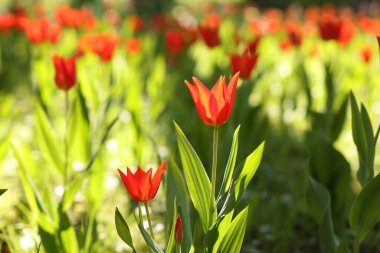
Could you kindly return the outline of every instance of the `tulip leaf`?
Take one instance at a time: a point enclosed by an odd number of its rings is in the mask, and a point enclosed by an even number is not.
[[[8,190],[6,189],[0,189],[0,196],[6,192]]]
[[[351,102],[352,124],[352,134],[357,150],[359,157],[359,168],[357,172],[357,177],[361,185],[364,186],[373,178],[374,172],[373,168],[374,160],[375,145],[377,140],[373,135],[373,130],[369,118],[368,114],[364,106],[361,107],[361,114],[360,112],[354,96],[352,91],[350,95]]]
[[[350,215],[350,222],[351,228],[356,232],[356,238],[360,243],[364,238],[376,224],[380,222],[380,174],[379,174],[369,182],[363,189],[357,197],[354,202],[351,208]]]
[[[154,253],[163,253],[165,252],[161,249],[159,247],[156,242],[152,239],[151,235],[146,231],[143,225],[143,221],[141,207],[140,202],[139,204],[139,214],[138,218],[135,214],[135,219],[136,219],[139,229],[145,241],[150,248]]]
[[[306,191],[306,201],[309,214],[316,220],[319,225],[319,236],[321,251],[323,253],[328,253],[335,252],[337,248],[339,243],[338,239],[335,234],[333,225],[332,221],[331,210],[331,200],[330,195],[327,189],[321,184],[309,176],[308,179],[308,183]]]
[[[115,223],[117,232],[121,239],[129,246],[135,251],[131,234],[129,227],[127,223],[120,212],[116,206],[115,213]]]
[[[53,233],[51,233],[43,229],[40,225],[38,231],[41,238],[41,242],[45,252],[48,253],[56,253],[58,248],[60,248],[57,243],[58,243],[58,240]]]
[[[174,123],[177,134],[177,138],[178,146],[180,153],[182,164],[186,181],[190,196],[195,208],[197,211],[201,220],[204,231],[208,231],[210,219],[212,219],[210,210],[211,206],[210,199],[211,191],[210,182],[206,172],[197,154],[178,125]]]
[[[204,239],[206,248],[207,248],[207,252],[212,252],[214,248],[218,248],[222,238],[226,232],[231,222],[233,214],[233,209],[232,211],[223,217],[217,220],[217,221],[210,229],[206,234]]]
[[[84,180],[87,178],[92,171],[90,170],[84,172],[75,178],[70,184],[65,191],[62,200],[62,209],[63,211],[67,211],[71,206],[74,200],[74,198],[77,193],[79,189],[82,185]]]
[[[51,124],[48,119],[46,114],[42,107],[38,105],[36,109],[36,124],[35,129],[36,139],[39,145],[41,152],[47,161],[51,163],[55,169],[56,168],[63,176],[63,156],[61,146],[62,146],[56,138],[56,133],[54,133],[53,128]]]
[[[235,131],[234,136],[233,134],[233,139],[232,143],[229,157],[225,171],[225,172],[221,188],[220,190],[218,200],[221,195],[222,195],[227,192],[232,179],[233,174],[235,166],[238,147],[238,137],[240,128],[240,124]]]
[[[189,202],[185,182],[181,173],[177,165],[173,159],[170,159],[169,162],[170,165],[167,171],[167,179],[166,192],[167,200],[166,198],[167,206],[167,214],[168,220],[167,227],[173,222],[169,219],[174,215],[170,212],[173,212],[171,203],[173,203],[175,198],[177,204],[179,213],[180,213],[183,226],[183,240],[181,246],[183,252],[188,252],[192,244],[192,236],[190,218],[189,206]]]
[[[68,216],[66,212],[65,212],[61,210],[59,212],[59,239],[61,243],[61,248],[63,248],[64,252],[76,253],[79,252],[78,243],[78,242],[74,228],[71,224]]]
[[[176,245],[175,238],[175,229],[177,213],[177,208],[176,199],[174,199],[173,209],[172,222],[171,227],[171,231],[170,233],[168,242],[166,250],[167,253],[172,253],[175,248],[175,243]]]
[[[222,252],[220,253],[229,252],[240,252],[244,237],[246,228],[246,224],[248,211],[248,207],[247,207],[241,211],[235,218],[228,227],[223,237],[217,239],[220,241],[218,246],[214,248],[212,252]]]
[[[339,136],[342,131],[346,117],[347,112],[348,96],[346,96],[346,97],[343,101],[339,109],[334,116],[332,123],[331,132],[331,139],[333,143]]]
[[[244,191],[253,177],[257,170],[261,161],[264,149],[265,143],[266,142],[262,142],[245,160],[243,164],[238,167],[234,174],[233,181],[230,186],[227,196],[220,213],[219,212],[218,218],[219,218],[227,214],[232,210],[233,210],[243,194]]]
[[[75,98],[72,109],[70,114],[68,126],[68,143],[70,143],[69,156],[71,160],[78,160],[83,162],[87,161],[90,155],[90,132],[88,111],[85,102],[83,95],[80,89],[77,89],[77,95]]]

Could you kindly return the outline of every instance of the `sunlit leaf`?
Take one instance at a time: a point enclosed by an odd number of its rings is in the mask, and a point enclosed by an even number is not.
[[[214,248],[212,252],[218,252],[222,253],[227,252],[240,252],[245,233],[247,216],[248,212],[248,207],[247,207],[241,211],[235,218],[228,227],[227,230],[222,238],[221,238],[219,246]]]
[[[369,182],[363,189],[357,197],[354,202],[351,208],[350,217],[350,222],[351,228],[355,231],[357,239],[360,241],[362,241],[375,225],[380,222],[380,174],[379,174]]]
[[[129,227],[127,223],[120,212],[116,206],[115,213],[115,223],[117,232],[121,239],[129,246],[134,250],[134,247],[132,238]]]
[[[211,191],[210,182],[205,170],[198,156],[178,125],[174,123],[177,134],[177,140],[179,149],[186,182],[192,202],[200,217],[204,231],[207,231],[211,217],[210,212],[210,199]]]

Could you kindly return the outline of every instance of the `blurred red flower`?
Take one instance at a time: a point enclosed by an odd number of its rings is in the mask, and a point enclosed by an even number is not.
[[[127,53],[132,54],[138,54],[140,50],[141,46],[141,44],[140,39],[136,38],[129,38],[131,39],[127,39],[124,45],[124,47]]]
[[[183,34],[181,31],[173,30],[169,30],[165,32],[165,41],[166,49],[169,53],[173,54],[177,54],[181,53],[184,49],[186,45],[185,43],[185,39]]]
[[[0,32],[6,32],[10,29],[14,27],[16,22],[14,15],[6,13],[2,14],[0,14]]]
[[[84,35],[79,39],[78,46],[79,49],[84,51],[88,51],[88,50],[96,54],[100,57],[102,61],[110,61],[117,46],[120,40],[119,36],[116,35],[111,33],[105,33],[92,34],[88,34]]]
[[[185,80],[185,82],[189,90],[199,115],[204,124],[213,126],[217,126],[225,123],[228,119],[232,111],[239,74],[239,72],[232,77],[227,87],[225,76],[221,76],[211,90],[211,91],[198,79],[195,77],[192,78],[194,83],[194,85]]]
[[[245,79],[249,79],[251,73],[257,62],[258,56],[258,54],[251,54],[250,52],[246,51],[240,56],[236,54],[234,54],[230,55],[231,69],[232,73],[240,72],[240,78]]]
[[[355,34],[356,29],[355,25],[352,21],[329,14],[324,14],[321,18],[318,23],[320,34],[323,40],[336,40],[342,44],[346,44],[350,42],[352,38]]]
[[[40,43],[47,42],[56,43],[58,40],[61,34],[61,28],[58,24],[52,23],[49,19],[45,18],[38,19],[34,20],[26,18],[23,18],[21,24],[22,30],[23,30],[26,36],[31,43]]]
[[[214,13],[209,15],[208,15],[204,21],[200,24],[198,28],[201,35],[201,36],[208,47],[212,48],[218,46],[220,43],[219,33],[219,29],[221,22],[221,18],[218,14]]]
[[[372,57],[372,52],[370,47],[368,46],[364,46],[361,50],[360,52],[362,60],[366,63],[369,63]]]
[[[150,200],[154,198],[158,190],[162,177],[162,176],[166,169],[166,165],[163,161],[152,178],[152,167],[146,172],[142,170],[139,165],[135,173],[132,173],[127,166],[127,176],[119,169],[118,170],[120,176],[126,189],[130,195],[135,201],[140,202],[145,202]]]
[[[75,28],[83,28],[89,30],[95,28],[97,25],[97,21],[90,10],[91,9],[84,8],[80,9],[76,9],[66,6],[59,6],[56,10],[55,16],[58,23],[59,23],[64,26]]]
[[[126,26],[131,30],[134,31],[134,32],[143,30],[144,26],[144,22],[143,22],[142,18],[136,15],[132,15],[128,17],[127,17],[125,21]]]
[[[55,80],[56,86],[60,89],[67,91],[68,90],[74,86],[76,82],[76,61],[77,57],[75,55],[67,59],[66,59],[56,54],[52,57],[53,64],[54,62],[55,72]]]

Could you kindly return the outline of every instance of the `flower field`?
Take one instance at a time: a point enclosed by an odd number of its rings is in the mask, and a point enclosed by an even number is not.
[[[78,7],[47,0],[46,3],[0,4],[0,252],[88,253],[93,252],[235,252],[254,253],[265,252],[380,253],[380,151],[377,144],[380,128],[380,6],[363,9],[326,5],[303,7],[291,4],[287,9],[265,8],[249,3],[199,4],[152,1],[91,1]]]

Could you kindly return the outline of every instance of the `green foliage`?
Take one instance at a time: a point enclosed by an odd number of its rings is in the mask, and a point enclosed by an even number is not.
[[[199,215],[202,225],[204,231],[207,231],[209,227],[209,223],[210,219],[214,219],[211,216],[211,206],[210,202],[215,200],[210,200],[210,196],[211,188],[209,179],[203,166],[196,153],[184,134],[177,124],[175,124],[176,133],[177,133],[178,146],[180,153],[185,177],[190,197]]]
[[[356,146],[359,158],[359,168],[357,172],[357,177],[363,188],[373,177],[374,175],[374,169],[375,149],[380,130],[380,125],[374,136],[372,126],[367,110],[362,103],[360,112],[354,95],[351,91],[350,98],[351,102],[352,124],[352,135]]]
[[[372,230],[374,226],[380,222],[380,174],[369,181],[357,197],[352,205],[349,219],[351,227],[356,233],[356,240],[355,242],[357,248],[360,243],[368,233]]]

